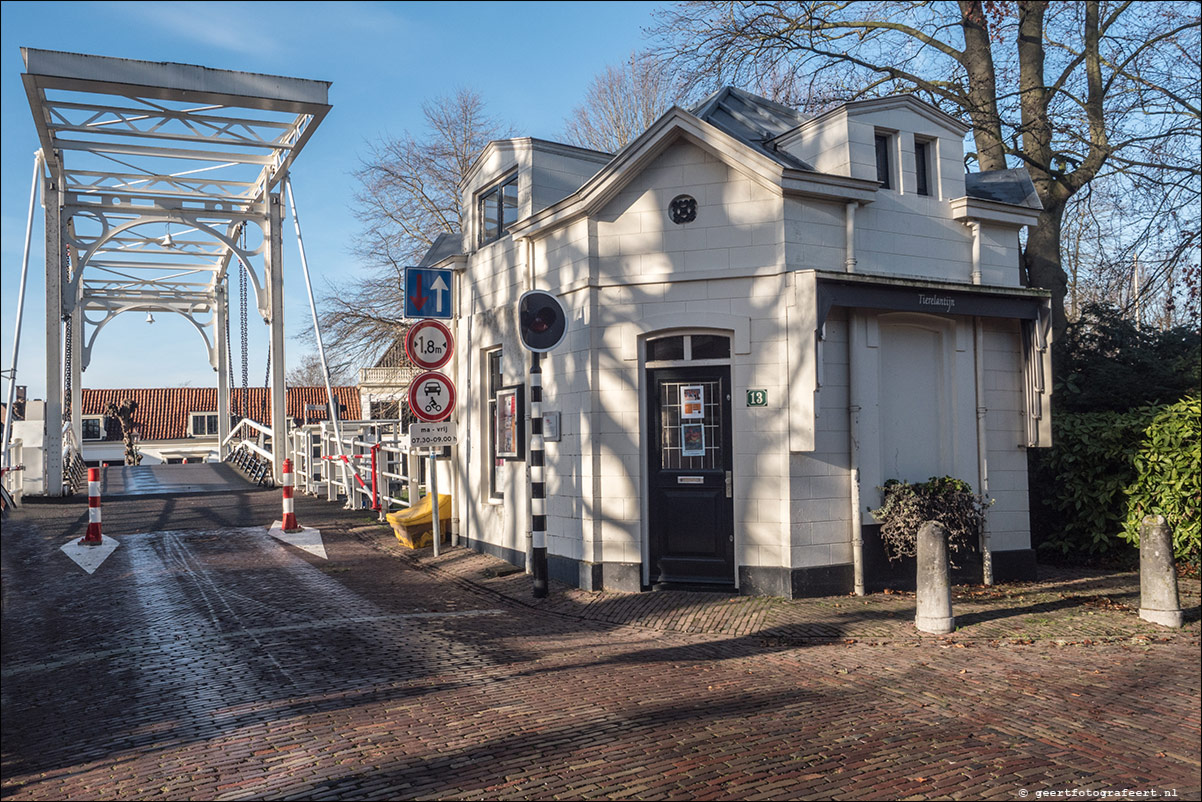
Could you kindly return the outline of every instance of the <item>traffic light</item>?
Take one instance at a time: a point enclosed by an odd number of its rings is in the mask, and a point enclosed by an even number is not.
[[[523,294],[519,300],[519,335],[524,346],[533,352],[544,353],[552,350],[561,343],[566,333],[567,325],[567,317],[566,312],[559,299],[545,291],[532,290]]]

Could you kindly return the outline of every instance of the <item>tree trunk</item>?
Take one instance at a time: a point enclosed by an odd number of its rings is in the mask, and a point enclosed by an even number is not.
[[[1052,294],[1052,311],[1053,337],[1057,338],[1064,332],[1067,322],[1065,309],[1068,281],[1062,265],[1060,246],[1062,220],[1065,208],[1063,202],[1052,202],[1045,200],[1045,209],[1041,214],[1037,225],[1029,229],[1028,237],[1022,260],[1027,274],[1028,283],[1032,286],[1050,290]]]
[[[997,105],[997,93],[995,69],[986,17],[980,0],[960,0],[961,24],[966,46],[961,61],[968,75],[967,99],[969,115],[973,125],[973,136],[977,151],[978,168],[982,171],[1001,170],[1007,168],[1005,147]]]

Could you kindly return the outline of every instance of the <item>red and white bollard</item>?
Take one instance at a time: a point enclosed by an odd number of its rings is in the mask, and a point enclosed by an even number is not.
[[[290,459],[286,458],[283,463],[282,471],[283,475],[282,486],[283,499],[282,504],[283,518],[281,528],[286,532],[293,532],[302,529],[297,523],[294,511],[293,490],[293,480],[292,463]]]
[[[85,537],[79,541],[79,545],[92,546],[102,545],[101,518],[100,470],[96,468],[88,468],[89,503],[89,521]]]

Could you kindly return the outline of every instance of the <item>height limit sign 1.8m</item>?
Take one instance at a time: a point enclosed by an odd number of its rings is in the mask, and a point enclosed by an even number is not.
[[[425,370],[435,370],[446,364],[451,358],[453,351],[453,340],[450,330],[439,321],[426,319],[412,325],[406,334],[405,349],[408,359],[417,366]]]

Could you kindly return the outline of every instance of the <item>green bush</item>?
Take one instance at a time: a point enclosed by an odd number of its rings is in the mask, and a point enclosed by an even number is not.
[[[1136,476],[1126,489],[1127,513],[1121,537],[1137,546],[1139,541],[1139,526],[1143,516],[1157,514],[1164,515],[1173,533],[1175,558],[1197,565],[1199,558],[1202,524],[1199,514],[1202,496],[1202,402],[1195,396],[1161,409],[1144,432],[1144,438],[1132,460]]]
[[[1032,513],[1034,528],[1041,552],[1061,555],[1104,556],[1126,548],[1144,514],[1164,513],[1174,530],[1178,559],[1197,559],[1198,537],[1198,398],[1191,398],[1166,407],[1142,407],[1126,412],[1057,413],[1053,419],[1053,448],[1033,453],[1031,469]]]
[[[983,497],[974,494],[969,484],[952,476],[932,477],[926,482],[913,484],[893,479],[887,481],[883,488],[883,505],[871,513],[881,525],[880,535],[887,556],[892,561],[915,556],[918,530],[928,520],[937,521],[947,529],[949,536],[949,558],[954,568],[956,554],[972,551],[977,545],[984,519],[984,511],[988,504]]]

